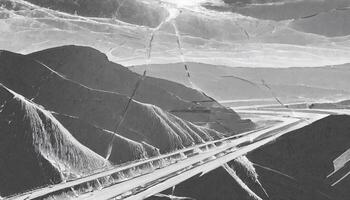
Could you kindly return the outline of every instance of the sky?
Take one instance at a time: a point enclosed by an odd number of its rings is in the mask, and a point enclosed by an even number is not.
[[[183,58],[186,62],[199,62],[236,67],[309,67],[350,63],[350,1],[344,0],[203,0],[96,0],[97,4],[91,5],[82,0],[71,0],[70,4],[64,4],[60,1],[28,0],[2,0],[0,11],[0,49],[10,50],[21,53],[27,53],[56,46],[71,44],[90,46],[98,49],[107,54],[111,60],[128,66],[149,63],[181,62]],[[146,58],[150,50],[151,58]],[[153,37],[151,45],[149,39]]]

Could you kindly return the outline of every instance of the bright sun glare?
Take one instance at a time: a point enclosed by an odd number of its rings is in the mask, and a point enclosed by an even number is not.
[[[204,2],[207,2],[207,0],[161,0],[164,2],[177,5],[179,7],[194,6],[199,5]]]

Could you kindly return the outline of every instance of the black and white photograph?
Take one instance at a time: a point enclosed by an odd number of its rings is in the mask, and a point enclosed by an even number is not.
[[[242,200],[350,200],[350,0],[0,0],[0,200]]]

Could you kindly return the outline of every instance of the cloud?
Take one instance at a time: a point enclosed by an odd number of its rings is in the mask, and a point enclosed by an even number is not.
[[[202,9],[200,11],[184,9],[179,16],[175,11],[176,24],[180,33],[185,59],[189,61],[236,66],[253,67],[267,67],[314,66],[345,63],[350,61],[349,40],[350,36],[333,38],[318,34],[324,32],[323,29],[316,29],[314,25],[316,18],[322,24],[326,22],[325,17],[333,17],[320,15],[315,18],[307,18],[303,24],[295,24],[290,20],[282,21],[266,20],[246,16],[281,17],[300,16],[312,14],[316,11],[329,9],[324,2],[315,2],[316,0],[308,0],[309,4],[297,4],[295,9],[288,0],[284,0],[283,5],[276,1],[274,6],[270,1],[265,1],[265,5],[256,5],[264,1],[255,1],[248,7],[243,7],[239,12],[249,14],[241,14]],[[78,16],[74,14],[67,14],[49,9],[28,9],[16,13],[19,17],[11,16],[5,19],[0,19],[0,45],[4,49],[20,52],[29,52],[60,45],[73,44],[92,46],[104,52],[109,52],[114,61],[129,65],[142,64],[146,61],[146,50],[145,45],[152,29],[137,23],[127,23],[114,19]],[[179,51],[173,27],[166,23],[155,36],[152,51],[152,62],[180,62]],[[221,6],[222,0],[203,0],[198,2]],[[131,8],[123,7],[120,11],[134,16]],[[155,3],[146,5],[154,9],[162,4]],[[347,32],[335,32],[341,36],[350,32],[346,28]],[[0,14],[8,13],[7,9],[2,9]],[[149,15],[150,22],[158,21]],[[338,25],[333,28],[343,30]],[[315,33],[308,30],[321,30]],[[39,20],[38,15],[44,16]],[[336,5],[328,3],[331,7]],[[335,22],[331,18],[329,22]],[[320,5],[315,7],[310,5]],[[201,6],[197,4],[193,6]]]
[[[216,6],[206,5],[206,8],[218,11],[228,11],[260,19],[272,20],[279,21],[293,19],[298,19],[315,14],[315,13],[328,12],[335,9],[350,6],[350,1],[346,0],[334,0],[330,1],[322,0],[221,0],[225,3],[224,6]]]

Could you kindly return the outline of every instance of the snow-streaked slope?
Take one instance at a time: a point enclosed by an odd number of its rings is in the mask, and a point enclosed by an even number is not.
[[[78,117],[82,120],[110,131],[114,131],[116,124],[121,119],[121,115],[128,100],[127,97],[117,93],[91,89],[65,78],[39,62],[22,55],[3,51],[0,56],[1,63],[0,72],[0,81],[12,89],[48,109],[59,113]],[[136,101],[132,101],[124,122],[119,130],[118,134],[133,140],[141,142],[143,141],[160,149],[161,152],[167,152],[213,139],[222,137],[222,134],[210,129],[204,128],[182,120],[174,115],[168,113],[153,105],[140,103]]]
[[[112,146],[112,151],[110,156],[109,161],[114,164],[120,164],[131,161],[147,158],[159,155],[159,153],[156,148],[144,142],[142,143],[137,142],[107,130],[92,125],[76,117],[69,116],[56,113],[53,114],[61,123],[65,128],[70,131],[75,138],[85,146],[89,148],[98,154],[102,156],[106,156],[112,138],[114,138]]]
[[[71,80],[78,82],[91,88],[107,91],[117,92],[127,96],[130,96],[135,88],[137,83],[141,77],[137,74],[122,66],[109,61],[106,55],[93,48],[72,45],[48,49],[30,54],[28,56],[41,62]],[[251,128],[255,125],[248,120],[241,120],[239,116],[232,110],[224,107],[214,102],[207,96],[196,90],[174,82],[158,78],[146,77],[137,90],[134,99],[141,102],[155,105],[167,111],[176,111],[183,110],[188,111],[185,116],[177,111],[172,113],[184,119],[192,122],[201,124],[208,123],[216,125],[210,127],[222,132],[240,132]],[[197,111],[201,111],[204,109],[209,112],[203,112],[199,114]],[[203,103],[200,101],[208,101]]]
[[[4,196],[56,183],[81,176],[87,175],[95,171],[110,166],[109,162],[77,141],[66,128],[65,128],[46,110],[5,87],[1,83],[0,88],[0,172],[0,194]]]

